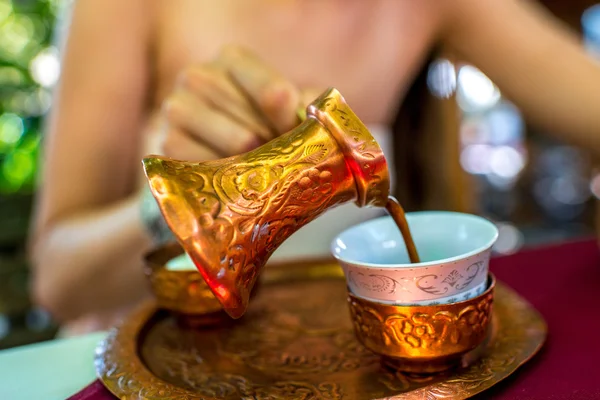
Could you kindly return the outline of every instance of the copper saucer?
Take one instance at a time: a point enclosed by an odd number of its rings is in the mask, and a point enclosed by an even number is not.
[[[96,370],[104,385],[120,399],[264,399],[460,399],[464,399],[482,392],[511,374],[541,348],[546,336],[546,324],[537,311],[510,289],[499,283],[496,290],[492,331],[489,340],[473,353],[479,357],[468,366],[440,374],[424,376],[394,372],[382,366],[379,358],[360,345],[354,335],[349,315],[345,282],[342,272],[337,263],[320,263],[271,266],[264,271],[263,289],[253,301],[246,315],[228,327],[197,329],[181,328],[168,312],[157,310],[154,304],[145,304],[121,325],[113,330],[97,349]]]

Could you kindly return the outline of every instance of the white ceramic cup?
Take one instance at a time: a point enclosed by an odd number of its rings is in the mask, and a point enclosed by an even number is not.
[[[387,216],[359,224],[344,231],[335,238],[331,246],[332,253],[344,270],[349,288],[354,295],[373,301],[394,304],[412,304],[417,305],[444,304],[467,300],[481,293],[485,288],[491,249],[498,236],[498,231],[495,225],[486,219],[473,215],[449,212],[419,212],[406,215],[421,261],[416,264],[411,264],[402,236],[391,217]]]

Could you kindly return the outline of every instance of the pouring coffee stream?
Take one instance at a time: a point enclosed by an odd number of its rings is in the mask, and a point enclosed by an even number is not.
[[[149,156],[143,160],[144,169],[152,192],[170,229],[191,259],[226,312],[233,318],[240,318],[247,309],[250,293],[264,265],[275,250],[293,233],[329,209],[352,201],[359,207],[387,207],[390,187],[389,172],[383,152],[371,134],[350,108],[337,90],[330,88],[307,107],[305,120],[291,131],[245,154],[220,160],[205,162],[191,162],[174,160],[158,156]],[[397,223],[404,217],[393,204],[390,209]],[[409,249],[413,239],[405,241]],[[412,261],[416,251],[410,253]],[[406,239],[406,230],[401,230]]]
[[[420,258],[409,227],[404,210],[396,198],[389,196],[385,208],[388,213],[392,218],[398,227],[401,233],[406,246],[409,257],[411,263],[420,263]]]

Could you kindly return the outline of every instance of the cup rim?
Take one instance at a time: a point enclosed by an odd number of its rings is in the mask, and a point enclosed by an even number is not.
[[[468,299],[447,303],[441,303],[435,304],[436,305],[455,304],[461,302],[465,302],[477,297],[485,293],[489,287],[490,277],[491,272],[488,269],[484,280],[470,289],[464,290],[464,291],[454,295],[445,296],[433,299],[416,301],[405,303],[398,303],[395,301],[378,299],[366,296],[359,295],[353,291],[349,284],[347,284],[347,290],[354,296],[374,303],[393,306],[404,306],[409,307],[425,306],[430,307],[435,305],[434,304],[423,304],[429,302],[436,302],[441,299],[464,295],[464,293],[477,289],[481,286],[484,287],[480,294],[476,294]]]
[[[422,305],[414,304],[416,305],[404,304],[388,304],[372,299],[368,299],[353,293],[349,287],[347,287],[347,293],[349,298],[354,298],[359,299],[363,302],[375,304],[379,306],[398,309],[398,308],[415,309],[421,308],[422,309],[434,307],[439,307],[460,306],[470,302],[474,302],[486,296],[495,290],[497,282],[496,276],[492,272],[488,271],[486,278],[487,287],[482,293],[469,299],[456,302],[433,305]]]
[[[364,262],[359,262],[339,255],[335,250],[339,238],[343,235],[352,230],[386,219],[391,220],[391,216],[387,215],[357,224],[350,227],[339,233],[333,240],[330,246],[330,251],[333,257],[337,260],[351,266],[360,268],[397,269],[415,269],[440,265],[463,260],[474,256],[484,252],[490,249],[498,239],[499,233],[497,226],[489,220],[483,217],[473,214],[448,211],[420,211],[406,213],[407,219],[411,217],[422,217],[428,215],[451,215],[471,219],[489,226],[493,232],[492,238],[483,245],[469,252],[464,253],[457,256],[417,263],[407,263],[387,264]]]

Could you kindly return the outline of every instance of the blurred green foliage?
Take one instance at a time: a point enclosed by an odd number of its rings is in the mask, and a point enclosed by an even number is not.
[[[46,313],[32,305],[28,291],[30,274],[25,251],[25,241],[28,229],[38,167],[42,121],[51,104],[51,91],[59,76],[60,66],[57,49],[53,45],[53,32],[60,8],[67,0],[0,0],[0,349],[52,338],[57,330]]]
[[[60,70],[57,51],[52,44],[52,35],[61,0],[0,0],[0,195],[32,193],[35,187],[35,178],[38,171],[38,157],[40,142],[41,121],[50,106],[51,100],[50,90],[57,79]]]

